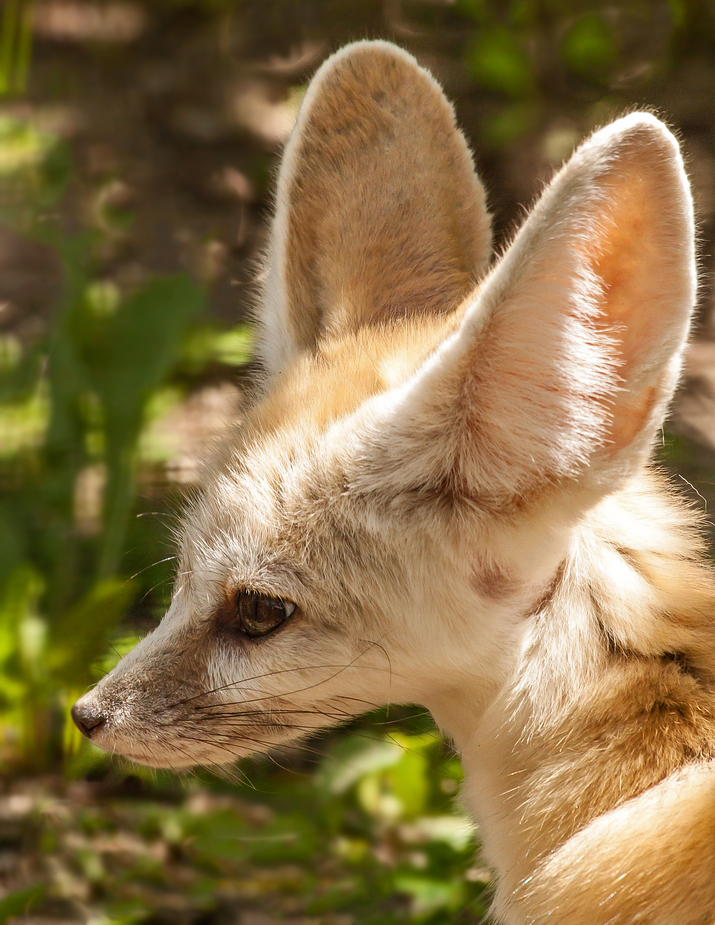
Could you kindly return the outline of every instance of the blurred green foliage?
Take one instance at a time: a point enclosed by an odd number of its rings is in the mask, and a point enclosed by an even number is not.
[[[561,44],[561,59],[571,72],[584,78],[597,81],[607,78],[612,72],[619,58],[616,36],[607,19],[602,15],[592,13],[580,17],[573,22],[565,32]]]
[[[54,249],[62,270],[62,284],[47,333],[30,343],[8,334],[0,343],[0,674],[0,751],[5,761],[36,770],[52,767],[80,744],[77,732],[65,727],[68,705],[96,677],[92,667],[105,653],[140,584],[120,576],[128,529],[135,507],[140,440],[153,399],[185,362],[191,375],[223,355],[244,364],[250,357],[247,329],[218,333],[201,321],[205,305],[205,291],[187,275],[153,278],[126,295],[112,282],[95,279],[93,254],[99,245],[96,231],[65,235],[57,225],[40,218],[60,199],[72,171],[67,151],[56,139],[22,119],[5,117],[0,124],[0,185],[5,220]],[[93,466],[102,473],[101,525],[97,535],[83,537],[77,523],[78,492],[84,474]],[[144,565],[152,564],[154,551],[146,544]]]
[[[461,780],[460,762],[447,752],[435,733],[414,731],[383,736],[362,728],[334,742],[309,776],[265,765],[247,765],[246,780],[230,784],[204,777],[178,789],[175,780],[160,774],[141,798],[105,799],[101,805],[89,801],[47,799],[39,793],[27,810],[26,825],[32,832],[38,880],[44,871],[44,892],[17,895],[14,907],[31,902],[70,916],[81,903],[102,921],[159,925],[179,914],[185,922],[231,907],[258,908],[279,920],[301,916],[327,925],[348,910],[352,922],[394,925],[407,920],[422,923],[479,922],[487,909],[489,876],[476,857],[471,822],[453,809],[453,795]],[[415,728],[425,723],[417,719],[405,723]]]
[[[477,30],[473,41],[468,48],[467,61],[471,74],[485,89],[517,99],[532,94],[535,88],[533,70],[525,49],[512,30],[502,26],[493,26]]]
[[[715,8],[705,0],[618,0],[610,4],[580,0],[455,0],[454,9],[464,23],[471,23],[465,34],[464,52],[468,73],[485,98],[486,120],[483,128],[485,141],[494,149],[501,151],[536,126],[543,126],[554,103],[560,102],[565,116],[573,112],[575,103],[588,106],[603,101],[614,110],[633,103],[632,90],[669,79],[686,54],[715,41]]]

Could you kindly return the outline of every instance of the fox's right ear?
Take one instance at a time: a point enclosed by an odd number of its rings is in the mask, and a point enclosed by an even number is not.
[[[268,251],[266,280],[260,314],[260,352],[271,377],[299,352],[313,348],[325,333],[333,335],[376,321],[422,312],[447,313],[459,303],[485,268],[490,255],[491,233],[483,188],[475,174],[471,154],[455,122],[454,113],[435,80],[408,53],[385,41],[350,44],[327,60],[317,72],[308,89],[282,160],[277,186],[275,215]]]
[[[693,209],[689,186],[676,140],[663,124],[648,113],[634,113],[593,134],[554,179],[501,261],[465,305],[460,324],[405,386],[375,401],[368,448],[361,451],[361,479],[374,490],[394,496],[407,492],[433,498],[441,491],[453,501],[461,495],[485,510],[514,511],[568,489],[572,516],[616,488],[646,462],[676,386],[696,293]]]

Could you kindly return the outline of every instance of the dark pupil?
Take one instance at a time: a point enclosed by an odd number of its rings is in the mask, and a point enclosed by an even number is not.
[[[238,616],[241,629],[249,636],[255,637],[265,635],[273,631],[286,620],[286,614],[285,603],[281,600],[268,597],[248,592],[238,592]]]

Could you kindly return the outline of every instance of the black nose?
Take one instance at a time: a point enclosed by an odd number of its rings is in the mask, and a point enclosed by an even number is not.
[[[104,725],[106,721],[106,717],[98,707],[94,706],[90,703],[84,703],[80,700],[72,706],[71,714],[74,722],[83,735],[91,739],[94,733]]]

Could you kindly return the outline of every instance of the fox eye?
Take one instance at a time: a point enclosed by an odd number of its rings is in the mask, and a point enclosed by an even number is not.
[[[268,635],[279,627],[292,615],[296,608],[294,603],[248,591],[239,591],[237,595],[237,615],[239,628],[247,637],[254,638]]]

